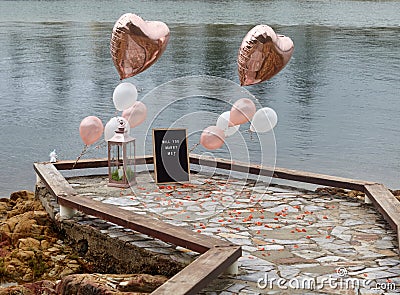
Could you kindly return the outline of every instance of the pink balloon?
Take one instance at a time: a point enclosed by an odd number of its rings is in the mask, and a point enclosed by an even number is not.
[[[231,127],[233,126],[242,124],[247,122],[250,121],[256,112],[256,107],[252,100],[247,98],[243,98],[238,100],[233,104],[233,105],[230,112],[230,121],[229,126]]]
[[[224,143],[225,135],[223,130],[216,126],[210,126],[203,130],[203,131],[200,138],[200,144],[202,145],[206,148],[212,150],[220,148]]]
[[[104,127],[100,119],[95,116],[88,116],[81,121],[79,129],[80,135],[85,145],[90,145],[96,142],[102,135]]]
[[[133,128],[139,125],[145,121],[147,114],[147,108],[145,104],[139,101],[136,101],[133,105],[133,106],[123,111],[122,116],[124,118],[128,121],[131,128]]]

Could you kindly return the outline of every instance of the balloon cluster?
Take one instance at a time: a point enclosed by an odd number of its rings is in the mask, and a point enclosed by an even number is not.
[[[291,39],[283,35],[277,35],[272,28],[266,25],[257,25],[248,32],[244,38],[240,47],[238,55],[238,73],[241,86],[254,85],[262,82],[271,78],[283,69],[290,59],[294,50],[294,45]],[[222,147],[226,138],[232,135],[238,131],[241,124],[251,121],[249,132],[265,133],[273,129],[277,123],[277,114],[273,109],[266,107],[262,108],[257,111],[254,103],[249,99],[243,98],[236,101],[229,112],[225,112],[220,115],[215,126],[210,126],[203,130],[200,139],[200,144],[206,148],[212,150]]]
[[[135,75],[142,72],[155,63],[165,50],[169,40],[169,29],[166,24],[158,21],[145,21],[137,15],[128,13],[121,16],[114,25],[110,45],[110,50],[113,61],[121,80]],[[125,121],[125,125],[128,131],[144,122],[147,115],[147,107],[141,102],[137,100],[137,89],[133,84],[125,82],[118,85],[113,92],[113,102],[117,111],[122,111],[122,115],[110,119],[104,127],[100,119],[95,116],[88,116],[81,121],[79,129],[81,138],[85,146],[81,154],[76,161],[86,152],[88,146],[98,141],[101,137],[104,130],[104,138],[106,142],[112,138],[121,120]]]
[[[123,82],[116,87],[113,93],[113,102],[115,107],[117,111],[122,111],[121,116],[114,117],[109,120],[105,127],[105,133],[104,135],[105,141],[109,141],[114,134],[114,131],[118,128],[120,120],[124,121],[126,127],[129,134],[130,129],[135,127],[139,125],[145,121],[147,114],[147,108],[144,103],[136,100],[138,95],[136,87],[132,84],[127,82]]]
[[[146,120],[147,112],[147,108],[144,103],[137,101],[137,96],[138,96],[136,87],[133,84],[126,82],[120,84],[114,89],[113,96],[113,102],[117,111],[122,111],[122,115],[111,118],[104,127],[100,119],[94,116],[89,116],[83,119],[79,127],[81,139],[87,147],[100,139],[104,130],[104,137],[105,141],[109,141],[113,136],[119,125],[121,120],[124,121],[129,134],[130,129],[139,125]]]
[[[166,24],[158,21],[146,21],[134,14],[128,13],[121,16],[115,24],[112,33],[110,45],[110,50],[113,61],[121,80],[135,75],[145,70],[155,63],[165,50],[169,40],[170,32]],[[269,79],[281,71],[291,58],[294,48],[292,40],[288,37],[276,34],[272,28],[266,25],[257,25],[247,33],[243,40],[238,53],[238,72],[241,85],[253,85]],[[204,129],[200,138],[200,144],[206,148],[212,150],[222,147],[226,138],[233,135],[238,131],[241,124],[251,121],[249,132],[261,133],[270,131],[277,123],[277,116],[274,110],[267,107],[257,110],[253,101],[247,98],[243,98],[236,101],[230,110],[221,114],[214,126],[210,126]],[[120,121],[124,120],[128,129],[136,127],[146,119],[147,109],[143,103],[137,100],[137,90],[133,84],[124,82],[118,85],[115,89],[113,95],[114,106],[118,111],[122,111],[121,117],[112,117],[104,128],[100,119],[94,116],[89,116],[83,119],[80,125],[80,135],[86,147],[99,140],[104,130],[105,141],[109,141],[113,135]]]
[[[216,125],[205,128],[202,133],[200,139],[200,144],[204,147],[210,150],[214,150],[220,148],[224,143],[226,138],[230,137],[238,131],[241,124],[251,122],[249,132],[265,133],[273,129],[277,123],[277,114],[273,109],[266,107],[256,110],[256,106],[252,100],[247,98],[242,98],[233,103],[231,110],[223,113],[217,119]]]

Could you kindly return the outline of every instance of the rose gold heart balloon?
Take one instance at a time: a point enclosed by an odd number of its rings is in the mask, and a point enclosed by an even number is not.
[[[127,78],[131,77],[145,70],[157,61],[165,50],[170,36],[169,28],[165,23],[157,21],[145,21],[136,14],[128,13],[121,16],[115,24],[113,30],[110,45],[110,49],[112,58],[121,80]]]
[[[259,83],[269,79],[283,69],[290,59],[294,50],[294,44],[290,38],[282,35],[277,35],[272,28],[266,25],[258,25],[249,31],[243,40],[239,50],[238,59],[238,70],[240,82],[241,85],[251,85]]]

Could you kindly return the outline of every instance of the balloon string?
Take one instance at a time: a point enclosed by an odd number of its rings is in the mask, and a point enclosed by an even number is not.
[[[104,147],[107,147],[107,141],[104,140],[100,142],[95,148],[96,149],[100,149]]]
[[[72,167],[72,169],[74,169],[76,165],[82,156],[87,152],[88,146],[89,145],[84,145],[84,147],[82,151],[78,157],[77,158],[75,162]]]
[[[254,137],[253,139],[253,134],[254,132],[249,129],[248,129],[244,131],[250,134],[250,140],[253,141]]]
[[[189,154],[190,153],[201,144],[199,143],[198,143],[194,144],[194,146],[189,150]]]

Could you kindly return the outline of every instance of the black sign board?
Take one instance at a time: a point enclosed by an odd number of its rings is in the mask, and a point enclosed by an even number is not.
[[[187,139],[187,129],[153,129],[153,152],[156,183],[170,183],[189,182],[189,163]]]

